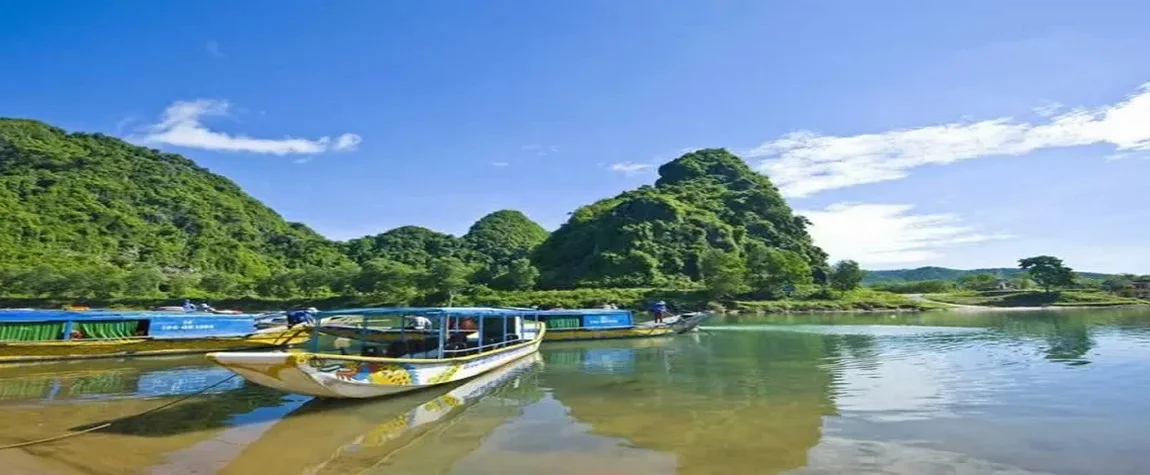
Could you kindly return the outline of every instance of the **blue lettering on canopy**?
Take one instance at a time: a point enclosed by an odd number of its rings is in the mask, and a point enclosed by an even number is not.
[[[583,316],[583,326],[587,328],[606,328],[629,327],[632,325],[631,317],[629,312],[623,311],[624,312],[612,313],[589,314]]]
[[[249,317],[219,317],[197,316],[191,317],[175,315],[171,316],[157,316],[150,319],[149,336],[159,339],[172,338],[227,337],[248,335],[255,332],[254,320]]]

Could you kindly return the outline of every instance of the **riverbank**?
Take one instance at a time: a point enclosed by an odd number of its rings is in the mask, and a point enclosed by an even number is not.
[[[845,292],[807,291],[797,292],[793,298],[776,300],[711,300],[702,290],[672,290],[645,288],[625,289],[588,289],[521,291],[500,291],[484,290],[456,296],[452,304],[458,306],[526,307],[555,308],[596,308],[608,303],[633,310],[646,310],[654,301],[663,300],[675,311],[689,311],[700,310],[773,313],[820,312],[921,311],[943,308],[942,304],[915,300],[903,295],[869,289],[857,289]],[[310,299],[226,298],[214,299],[195,299],[196,303],[207,302],[217,309],[233,309],[254,313],[312,306],[322,309],[404,305],[435,306],[445,302],[396,302],[368,295],[338,296]],[[162,298],[74,299],[44,298],[0,298],[0,308],[58,309],[68,305],[85,305],[92,308],[147,309],[180,303],[180,299]]]
[[[1126,307],[1149,306],[1150,301],[1123,297],[1108,292],[1091,290],[1072,290],[1048,292],[1008,290],[1004,291],[966,291],[908,296],[922,302],[946,305],[951,311],[1020,310],[1038,310]]]

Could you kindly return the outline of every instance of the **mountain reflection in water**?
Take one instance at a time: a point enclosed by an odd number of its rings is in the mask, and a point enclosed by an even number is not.
[[[674,338],[547,344],[538,355],[472,380],[386,400],[322,401],[268,390],[237,379],[175,406],[143,417],[118,422],[105,431],[0,454],[5,473],[302,473],[469,474],[540,473],[558,474],[925,473],[1150,473],[1144,430],[1150,419],[1150,312],[1129,310],[1102,311],[749,316],[714,321],[706,331]],[[226,378],[230,374],[194,358],[109,361],[0,369],[0,417],[6,424],[0,444],[51,436],[86,423],[142,412]]]

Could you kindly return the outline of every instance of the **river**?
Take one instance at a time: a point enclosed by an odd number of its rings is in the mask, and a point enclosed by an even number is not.
[[[764,474],[881,473],[1150,474],[1150,469],[1150,317],[1148,310],[1065,311],[1035,312],[739,316],[711,322],[706,331],[669,339],[547,344],[539,355],[467,383],[387,400],[346,402],[310,400],[250,385],[236,378],[179,404],[81,436],[25,448],[0,451],[2,472],[66,474],[180,473],[593,474]],[[223,380],[231,373],[206,364],[201,356],[0,367],[0,445],[46,437],[150,409]]]

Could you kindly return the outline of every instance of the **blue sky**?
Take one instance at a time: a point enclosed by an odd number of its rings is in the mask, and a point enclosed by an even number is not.
[[[655,180],[652,167],[696,147],[727,147],[780,184],[792,206],[813,218],[815,239],[836,258],[855,258],[870,268],[1011,266],[1021,257],[1049,252],[1080,270],[1150,272],[1150,201],[1150,92],[1149,31],[1144,26],[1150,6],[1137,1],[893,2],[584,1],[578,2],[143,2],[28,2],[7,6],[0,20],[0,116],[36,118],[71,130],[98,131],[185,155],[232,180],[290,219],[342,240],[411,223],[458,235],[486,212],[514,207],[553,230],[576,207]]]

